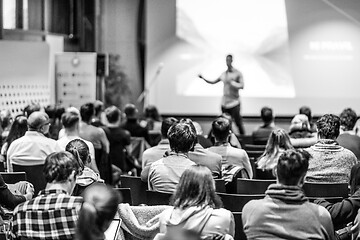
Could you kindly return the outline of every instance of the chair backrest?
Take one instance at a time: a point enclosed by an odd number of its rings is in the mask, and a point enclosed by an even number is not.
[[[341,197],[326,197],[322,198],[329,202],[332,203],[337,203],[342,201],[344,199]],[[310,202],[314,202],[317,198],[318,200],[318,197],[308,197],[308,198]]]
[[[10,184],[14,184],[20,181],[26,181],[27,179],[26,172],[13,172],[9,173],[5,172],[2,172],[0,173],[3,178],[5,183]]]
[[[349,196],[348,184],[346,183],[321,183],[309,182],[305,182],[304,186],[303,184],[303,189],[307,197],[341,197],[345,198]]]
[[[226,191],[225,185],[225,181],[222,179],[215,179],[215,186],[216,192],[218,192],[225,193]]]
[[[262,155],[264,151],[254,151],[246,150],[247,153],[249,158],[252,158],[257,159]]]
[[[156,205],[169,205],[170,203],[170,199],[172,195],[171,193],[160,192],[148,190],[146,192],[147,205],[151,206]]]
[[[240,194],[265,194],[265,192],[270,184],[276,183],[276,180],[270,180],[250,179],[237,179],[237,193]]]
[[[46,183],[45,177],[44,177],[43,173],[43,169],[44,165],[41,165],[25,166],[13,164],[13,171],[16,172],[25,172],[26,174],[27,181],[33,184],[35,191],[35,195],[37,195],[39,191],[45,189]]]
[[[128,203],[129,205],[133,205],[133,203],[131,193],[131,189],[129,188],[115,188],[115,190],[119,192],[121,194],[122,198],[122,203]]]
[[[225,209],[227,209],[230,211],[237,212],[241,212],[246,203],[247,203],[252,200],[257,199],[262,199],[266,195],[262,194],[247,195],[241,194],[233,194],[217,193],[217,194],[221,199],[223,203]]]
[[[239,137],[239,140],[242,146],[249,144],[253,144],[253,140],[252,135],[243,135]]]
[[[245,150],[248,151],[260,151],[264,152],[266,147],[266,145],[250,144],[246,144],[245,146]]]
[[[121,188],[130,188],[131,190],[131,195],[133,203],[135,206],[141,204],[145,204],[146,202],[146,197],[147,183],[141,181],[141,178],[132,176],[122,175],[121,177],[120,175],[120,179],[121,185],[120,183]]]
[[[246,240],[247,238],[243,230],[242,215],[242,213],[240,212],[232,212],[233,216],[234,216],[235,228],[235,235],[234,240]]]

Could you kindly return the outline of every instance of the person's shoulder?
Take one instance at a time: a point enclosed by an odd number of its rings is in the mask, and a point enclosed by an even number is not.
[[[263,211],[264,209],[264,199],[259,199],[255,200],[252,200],[245,204],[242,210],[244,216],[245,215],[250,215],[254,213],[256,211]]]
[[[213,212],[213,214],[216,214],[222,216],[227,217],[232,215],[231,211],[228,210],[224,208],[217,208],[219,209],[214,209]]]
[[[310,212],[316,215],[316,217],[325,220],[330,220],[331,222],[331,216],[328,210],[324,207],[320,205],[314,203],[308,202],[307,201],[307,205],[311,210]]]

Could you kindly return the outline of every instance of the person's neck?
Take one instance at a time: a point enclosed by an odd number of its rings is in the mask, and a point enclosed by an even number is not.
[[[233,70],[233,66],[228,66],[228,67],[227,71],[230,72],[234,71]]]
[[[224,140],[221,140],[215,139],[215,146],[226,145],[228,144],[228,138]]]
[[[68,136],[79,136],[79,131],[75,129],[65,129],[65,135]]]
[[[70,191],[71,191],[70,187],[69,187],[67,182],[63,183],[47,183],[46,188],[46,190],[63,190],[67,192],[68,194],[72,194],[71,193]]]
[[[267,127],[275,127],[275,126],[274,122],[265,123],[264,121],[264,126]]]

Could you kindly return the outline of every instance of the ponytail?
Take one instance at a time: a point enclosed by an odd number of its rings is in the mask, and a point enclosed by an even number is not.
[[[83,170],[84,168],[84,163],[81,158],[79,152],[77,148],[73,146],[69,146],[71,147],[66,150],[71,153],[77,160],[79,164],[81,169]]]

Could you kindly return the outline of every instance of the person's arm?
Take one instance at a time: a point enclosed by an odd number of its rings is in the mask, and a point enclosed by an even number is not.
[[[141,179],[143,182],[147,182],[148,181],[148,177],[150,168],[150,165],[149,165],[147,166],[146,166],[142,169],[141,174]]]
[[[331,203],[325,200],[325,199],[319,198],[321,199],[317,199],[313,202],[324,207],[327,209],[331,216],[335,229],[337,229],[337,226],[342,225],[346,223],[352,222],[356,216],[359,206],[355,206],[351,199],[344,199],[343,201],[336,203]],[[357,199],[352,200],[357,202]]]
[[[95,150],[93,145],[90,141],[89,146],[89,152],[91,159],[91,161],[89,167],[94,171],[97,173],[99,173],[99,170],[96,164],[95,157]]]
[[[33,190],[32,193],[31,195],[31,185],[28,185],[26,190],[26,194],[24,195],[15,195],[11,193],[4,181],[1,175],[0,176],[0,203],[7,208],[12,210],[19,204],[26,201],[31,199],[33,194]]]
[[[252,179],[253,177],[253,173],[250,161],[248,156],[246,152],[245,151],[246,150],[242,150],[244,151],[244,157],[243,163],[244,167],[249,175],[249,178]]]
[[[240,72],[239,74],[236,79],[236,80],[231,81],[230,84],[235,88],[240,89],[244,89],[244,85],[243,76]]]
[[[200,74],[197,76],[202,79],[206,82],[210,84],[215,84],[221,81],[221,78],[220,77],[213,81],[210,81],[206,79]]]

